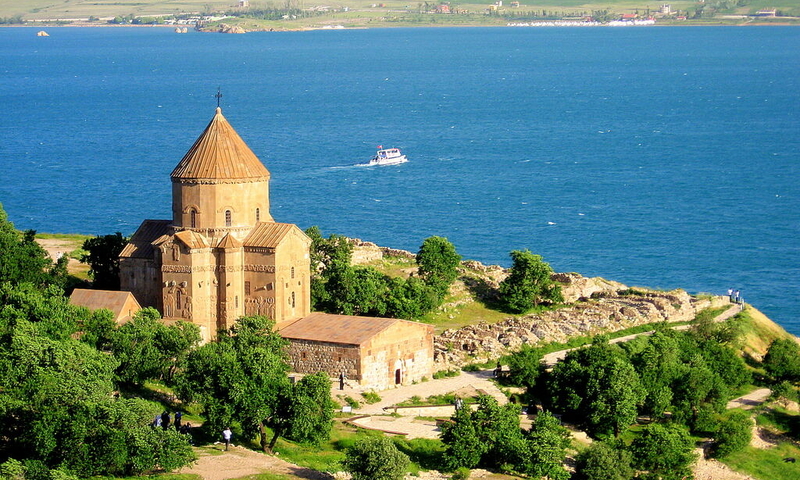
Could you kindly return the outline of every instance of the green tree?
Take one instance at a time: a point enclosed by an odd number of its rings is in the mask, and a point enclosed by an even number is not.
[[[329,278],[337,273],[343,275],[342,271],[350,267],[353,247],[347,238],[340,235],[331,234],[327,239],[323,237],[319,227],[313,226],[304,231],[312,241],[310,249],[311,291],[311,298],[314,308],[323,311],[332,311],[331,303],[331,295],[326,287]]]
[[[695,353],[688,363],[682,365],[681,370],[673,385],[673,418],[677,421],[686,425],[693,429],[698,427],[698,422],[701,418],[701,411],[705,409],[720,412],[725,409],[728,390],[721,378],[709,369],[702,355]]]
[[[692,474],[691,466],[697,458],[693,452],[694,444],[686,427],[676,424],[650,424],[644,428],[640,436],[633,441],[630,448],[634,461],[633,466],[639,470],[650,472],[649,478],[665,480],[681,480],[685,478],[690,478]]]
[[[632,459],[631,453],[612,442],[593,442],[588,448],[579,453],[576,459],[576,472],[573,478],[577,480],[629,480],[633,478],[634,471],[631,465]]]
[[[631,361],[639,375],[646,394],[643,405],[642,412],[657,418],[661,418],[671,405],[673,396],[672,389],[672,384],[681,370],[681,354],[680,345],[676,338],[676,333],[671,330],[659,330],[647,338],[645,347],[631,357]]]
[[[407,279],[397,278],[390,279],[388,297],[386,301],[387,308],[386,313],[387,315],[395,318],[416,319],[436,308],[440,302],[433,289],[418,278],[412,277]]]
[[[510,381],[516,385],[522,386],[529,390],[533,389],[539,377],[544,369],[542,362],[543,357],[541,351],[524,343],[521,349],[511,354],[508,358],[509,373]]]
[[[275,442],[279,436],[284,436],[289,439],[298,442],[315,444],[328,439],[333,423],[333,418],[336,405],[330,397],[331,383],[329,376],[322,371],[314,374],[305,376],[290,388],[285,389],[279,401],[280,408],[271,422],[274,433],[272,442],[269,446],[270,451],[274,448]]]
[[[622,429],[635,422],[638,407],[644,400],[645,392],[634,369],[618,347],[609,345],[605,337],[597,337],[591,346],[570,352],[563,360],[557,363],[549,374],[545,377],[549,403],[555,411],[563,412],[567,417],[577,422],[592,436],[613,434],[618,436]]]
[[[768,374],[778,381],[789,381],[795,383],[800,381],[800,347],[794,340],[788,339],[776,339],[771,344],[763,360],[763,365]]]
[[[89,310],[69,305],[59,290],[51,287],[43,292],[30,292],[31,284],[22,284],[14,290],[7,283],[1,287],[3,299],[0,310],[0,414],[4,420],[0,425],[0,450],[5,456],[22,460],[29,476],[49,475],[46,470],[64,469],[83,477],[102,475],[128,476],[161,468],[168,470],[179,468],[195,458],[184,436],[162,432],[154,433],[148,425],[154,414],[152,404],[138,399],[116,399],[112,396],[115,386],[113,379],[118,362],[114,356],[100,352],[87,343],[73,338],[76,323],[85,321]]]
[[[553,272],[549,264],[543,261],[541,256],[532,254],[529,250],[515,250],[510,253],[513,262],[509,275],[500,285],[500,293],[506,309],[512,313],[525,313],[541,303],[557,303],[563,301],[560,286],[550,278]]]
[[[83,247],[88,253],[82,256],[81,262],[89,264],[89,273],[93,280],[93,288],[108,290],[120,290],[119,263],[119,256],[125,246],[128,242],[128,238],[122,236],[119,231],[112,235],[98,236],[87,240],[83,243]]]
[[[15,284],[24,283],[31,283],[39,287],[55,283],[59,283],[59,279],[54,275],[54,266],[47,253],[35,240],[36,231],[28,230],[22,234],[15,229],[13,224],[9,221],[6,213],[0,203],[0,282],[10,282]]]
[[[353,480],[402,480],[405,472],[410,462],[408,457],[397,449],[391,439],[383,436],[368,437],[358,441],[354,446],[347,450],[345,459],[342,463],[343,469],[352,475]]]
[[[433,236],[424,240],[416,256],[419,276],[435,291],[440,298],[444,298],[453,282],[457,278],[461,257],[457,252],[453,244],[443,237]]]
[[[545,411],[539,414],[533,423],[527,435],[527,447],[528,455],[523,456],[521,469],[524,473],[536,477],[543,477],[553,480],[565,480],[571,477],[564,467],[564,461],[566,457],[566,450],[571,444],[571,435],[550,412]]]
[[[753,421],[748,413],[741,411],[731,411],[724,416],[718,423],[717,430],[714,436],[714,444],[711,449],[713,458],[721,458],[740,451],[749,445],[752,439],[752,433]]]
[[[178,365],[201,340],[199,326],[182,321],[171,325],[166,325],[160,321],[161,316],[155,309],[148,307],[136,313],[133,320],[122,325],[110,334],[111,351],[120,362],[117,372],[118,377],[123,383],[140,385],[147,379],[162,379],[170,383]]]
[[[324,374],[309,375],[292,387],[287,376],[288,367],[284,350],[286,343],[273,329],[273,323],[265,317],[241,317],[230,329],[219,332],[217,342],[207,344],[191,352],[184,363],[184,367],[176,378],[177,389],[181,398],[188,401],[198,401],[204,405],[208,424],[212,430],[220,431],[234,421],[238,422],[248,438],[259,437],[264,452],[271,452],[278,438],[282,436],[304,442],[315,442],[329,435],[334,406],[330,397],[330,384]],[[270,429],[273,436],[269,440]]]
[[[470,409],[459,407],[451,418],[451,422],[442,424],[440,438],[447,448],[444,454],[444,463],[448,469],[453,470],[460,468],[473,468],[478,465],[488,446],[479,439],[475,424],[472,420],[472,413]]]

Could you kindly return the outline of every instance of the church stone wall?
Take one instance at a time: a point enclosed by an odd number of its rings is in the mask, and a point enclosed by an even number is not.
[[[319,372],[325,372],[334,377],[338,378],[339,374],[344,373],[349,379],[358,380],[358,375],[360,359],[359,349],[358,345],[353,345],[297,339],[289,339],[290,344],[287,350],[290,357],[291,371],[298,373],[311,374]]]
[[[397,385],[399,369],[399,384],[407,385],[420,380],[424,377],[431,378],[433,373],[433,327],[429,325],[407,321],[399,321],[373,337],[369,341],[362,345],[362,373],[360,381],[363,388],[385,389]]]
[[[120,276],[121,290],[132,292],[139,303],[142,307],[152,307],[160,310],[161,308],[159,284],[161,284],[160,271],[156,266],[154,260],[141,258],[122,258],[120,261]]]

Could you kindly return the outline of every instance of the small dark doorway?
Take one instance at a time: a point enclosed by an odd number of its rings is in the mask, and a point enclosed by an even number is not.
[[[401,370],[399,369],[398,368],[395,372],[395,384],[397,385],[401,384]]]

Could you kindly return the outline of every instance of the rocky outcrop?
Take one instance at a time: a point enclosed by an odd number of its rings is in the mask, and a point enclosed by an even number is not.
[[[352,263],[356,265],[368,263],[382,259],[385,257],[394,257],[410,259],[415,259],[417,255],[408,251],[379,246],[371,242],[366,242],[356,238],[348,239],[353,246]]]
[[[242,34],[246,33],[246,30],[239,26],[232,26],[221,22],[216,30],[220,33],[237,34]]]
[[[560,309],[535,314],[509,318],[494,324],[481,323],[460,328],[447,330],[435,337],[435,370],[461,366],[467,362],[496,359],[509,352],[517,350],[524,344],[534,344],[540,342],[563,342],[576,335],[588,335],[619,330],[639,325],[660,322],[680,322],[693,320],[700,307],[705,308],[708,301],[699,303],[684,291],[659,292],[643,290],[630,293],[625,289],[620,289],[626,293],[621,295],[614,292],[598,291],[591,298]],[[582,280],[598,280],[577,278],[581,284],[586,283],[588,291],[595,288],[594,282],[587,283]]]
[[[566,307],[540,313],[508,318],[497,323],[489,324],[484,322],[444,331],[434,339],[434,370],[456,368],[470,362],[496,359],[527,344],[543,342],[563,342],[576,335],[593,335],[651,323],[692,321],[698,311],[728,302],[726,297],[695,298],[682,290],[666,292],[630,287],[623,284],[597,277],[593,278],[584,277],[577,273],[554,273],[551,278],[560,284]],[[463,261],[459,277],[450,290],[452,301],[439,307],[445,312],[477,300],[490,302],[497,301],[499,285],[508,276],[509,270],[497,265],[484,265],[476,261]],[[353,264],[364,264],[379,261],[385,257],[416,258],[411,252],[383,247],[357,239],[349,239],[353,245]]]

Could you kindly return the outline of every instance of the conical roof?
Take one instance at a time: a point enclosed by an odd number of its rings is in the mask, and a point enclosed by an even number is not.
[[[222,114],[221,108],[217,107],[215,115],[203,132],[176,167],[171,174],[171,179],[184,180],[208,180],[212,181],[229,179],[246,180],[269,179],[270,173],[236,132]]]

